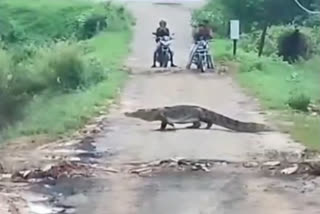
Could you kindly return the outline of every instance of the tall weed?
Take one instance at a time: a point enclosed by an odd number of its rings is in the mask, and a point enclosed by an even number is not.
[[[48,88],[56,89],[69,90],[81,89],[89,86],[93,84],[97,83],[107,77],[107,73],[100,63],[97,59],[91,58],[86,57],[82,47],[73,42],[65,41],[62,41],[40,48],[38,52],[34,57],[34,60],[32,66],[32,70],[36,71],[38,75],[42,77],[42,81],[46,84]]]

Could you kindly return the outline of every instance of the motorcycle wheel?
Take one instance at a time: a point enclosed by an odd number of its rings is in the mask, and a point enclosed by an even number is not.
[[[202,69],[201,68],[201,59],[199,57],[201,56],[195,56],[193,64],[194,63],[195,64],[198,70]]]
[[[205,72],[207,67],[207,62],[206,64],[205,59],[200,59],[199,62],[199,66],[202,73],[204,73]]]
[[[164,54],[162,58],[162,67],[167,68],[169,60],[169,58],[168,54]]]
[[[158,51],[157,58],[157,62],[158,62],[160,67],[162,67],[162,56],[160,55],[163,55],[159,52]]]

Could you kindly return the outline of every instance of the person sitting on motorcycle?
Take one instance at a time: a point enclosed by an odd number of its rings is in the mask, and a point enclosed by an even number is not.
[[[190,69],[192,62],[193,57],[197,47],[197,42],[201,40],[201,38],[206,39],[204,40],[209,40],[213,38],[213,33],[211,28],[209,25],[209,21],[207,20],[205,20],[199,24],[197,29],[193,32],[193,38],[194,42],[192,46],[189,58],[189,61],[187,65],[187,69]],[[209,58],[209,59],[212,65],[212,60],[210,55]],[[213,67],[213,66],[214,65],[210,66]]]
[[[153,63],[152,67],[156,67],[156,57],[157,53],[159,50],[160,46],[159,41],[160,41],[160,37],[166,36],[170,36],[170,32],[168,28],[166,27],[167,23],[163,20],[161,20],[155,34],[156,36],[156,40],[155,40],[157,44],[156,50],[154,52],[153,59]],[[171,65],[172,67],[176,67],[176,66],[173,62],[173,51],[170,49],[169,49]]]

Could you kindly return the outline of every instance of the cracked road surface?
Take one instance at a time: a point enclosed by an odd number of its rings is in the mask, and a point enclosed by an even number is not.
[[[196,104],[241,120],[268,123],[263,116],[255,100],[245,95],[233,80],[228,75],[222,76],[213,73],[203,74],[185,71],[177,72],[157,72],[149,69],[152,62],[152,55],[155,45],[151,33],[155,30],[160,19],[167,20],[170,30],[175,33],[174,49],[177,66],[185,67],[191,43],[191,35],[190,18],[192,9],[200,6],[204,2],[196,1],[185,1],[179,4],[154,4],[149,1],[124,2],[132,11],[136,17],[135,36],[132,45],[132,53],[128,60],[128,66],[132,68],[131,77],[123,91],[118,103],[114,105],[106,122],[105,132],[97,139],[98,150],[102,151],[109,149],[115,154],[102,158],[105,164],[116,168],[127,162],[144,161],[150,161],[175,157],[196,158],[221,159],[236,161],[243,161],[263,158],[263,153],[271,149],[282,151],[299,151],[304,148],[293,141],[285,134],[278,132],[255,134],[248,134],[232,132],[220,127],[215,127],[210,130],[189,130],[185,129],[163,132],[156,131],[159,127],[159,123],[151,123],[124,117],[123,112],[142,108],[181,104]],[[247,213],[262,214],[297,214],[302,212],[310,214],[319,213],[319,203],[315,200],[320,194],[315,192],[303,194],[287,186],[295,187],[302,182],[298,180],[263,176],[258,172],[253,170],[229,167],[219,167],[209,172],[160,173],[155,176],[147,177],[125,174],[115,174],[106,178],[96,179],[94,183],[95,188],[86,191],[86,200],[76,200],[78,204],[78,213],[107,214],[158,214],[162,213],[175,214],[243,214]],[[76,193],[73,197],[78,198]]]

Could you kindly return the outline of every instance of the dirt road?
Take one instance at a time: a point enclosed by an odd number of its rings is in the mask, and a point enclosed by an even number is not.
[[[191,42],[190,14],[192,8],[199,6],[201,2],[189,2],[178,5],[163,5],[144,2],[131,2],[127,4],[137,18],[137,24],[132,49],[132,53],[127,63],[132,69],[131,78],[124,90],[120,100],[112,109],[106,123],[106,130],[97,140],[98,151],[110,150],[113,155],[104,157],[102,162],[106,165],[121,169],[125,163],[140,161],[145,162],[176,157],[182,157],[194,159],[202,158],[241,161],[264,158],[263,153],[271,149],[292,152],[301,150],[302,146],[292,142],[287,135],[279,133],[247,134],[231,132],[225,129],[218,127],[208,130],[188,130],[184,129],[164,132],[154,131],[160,127],[158,123],[149,123],[124,117],[123,112],[140,108],[179,104],[196,104],[235,118],[247,121],[266,122],[254,99],[246,96],[228,75],[222,76],[215,74],[201,74],[184,71],[159,73],[148,68],[152,61],[152,53],[155,46],[152,34],[161,18],[167,20],[171,31],[175,33],[175,41],[174,46],[176,62],[180,66],[185,66]],[[95,180],[90,190],[83,192],[79,189],[70,196],[66,201],[73,201],[78,207],[78,213],[107,214],[158,214],[163,213],[182,214],[205,214],[209,213],[226,214],[237,213],[274,214],[319,213],[319,204],[316,200],[315,193],[302,194],[298,186],[303,187],[307,185],[300,180],[285,180],[280,178],[264,176],[253,170],[228,166],[226,167],[217,167],[211,172],[159,173],[151,177],[142,177],[121,173]]]
[[[237,119],[248,121],[265,122],[263,116],[255,102],[255,100],[245,95],[229,76],[221,76],[211,73],[203,74],[185,71],[160,73],[155,70],[150,69],[152,62],[152,55],[155,44],[151,34],[156,28],[160,19],[167,20],[169,27],[175,34],[174,50],[176,54],[175,58],[179,66],[185,67],[191,43],[191,32],[190,21],[191,9],[201,4],[197,1],[176,5],[163,5],[141,2],[132,2],[126,4],[134,13],[137,18],[137,24],[132,49],[132,53],[128,60],[128,64],[132,69],[131,79],[128,83],[122,94],[120,102],[112,109],[108,121],[108,131],[99,139],[97,144],[102,147],[109,147],[120,155],[111,160],[115,162],[132,161],[147,161],[155,159],[162,159],[175,156],[191,158],[217,158],[237,160],[246,160],[249,154],[256,154],[268,149],[274,149],[288,151],[297,151],[303,147],[291,142],[287,135],[278,133],[258,134],[247,134],[231,132],[219,127],[209,130],[182,130],[163,133],[154,130],[160,127],[158,123],[148,123],[133,119],[126,118],[122,113],[140,108],[144,108],[178,104],[193,104],[200,105]]]

